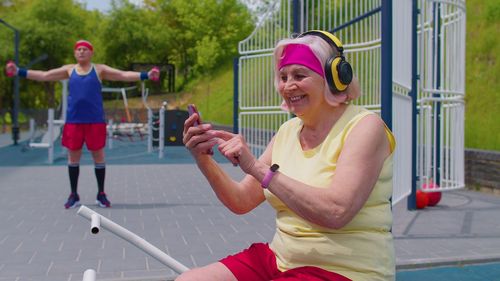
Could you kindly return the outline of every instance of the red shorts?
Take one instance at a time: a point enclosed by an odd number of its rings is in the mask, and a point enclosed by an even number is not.
[[[65,124],[64,126],[62,138],[62,145],[70,150],[78,150],[82,149],[84,143],[85,143],[89,151],[96,151],[104,148],[106,140],[106,123],[93,123],[91,124]]]
[[[275,255],[267,244],[259,243],[255,243],[245,250],[237,254],[229,256],[220,260],[234,275],[238,281],[267,281],[271,280],[288,281],[353,281],[339,274],[321,269],[317,267],[311,266],[298,267],[282,272],[277,267]]]

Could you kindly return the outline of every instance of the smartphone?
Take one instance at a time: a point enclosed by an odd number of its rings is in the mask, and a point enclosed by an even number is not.
[[[195,105],[193,104],[188,104],[188,110],[189,116],[190,116],[195,113],[199,114],[198,115],[198,120],[195,121],[193,125],[195,126],[199,126],[197,125],[201,124],[201,117]]]
[[[196,120],[193,124],[193,126],[197,126],[202,123],[200,114],[199,113],[195,105],[193,104],[188,104],[188,112],[189,116],[190,116],[195,113],[199,114],[198,115],[198,120]],[[207,152],[207,154],[212,155],[214,154],[213,150],[210,148]]]

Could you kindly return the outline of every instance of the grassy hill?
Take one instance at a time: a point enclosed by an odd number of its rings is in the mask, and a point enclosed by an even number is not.
[[[167,101],[168,109],[181,109],[186,110],[188,102],[196,104],[203,120],[218,124],[227,125],[232,125],[233,121],[233,71],[232,62],[228,62],[217,70],[189,83],[184,91],[178,93],[174,93],[161,95],[150,95],[148,98],[148,105],[153,108],[159,109],[164,101]],[[144,108],[141,98],[136,97],[128,100],[129,108]],[[123,103],[120,99],[105,102],[107,108],[123,108]]]
[[[466,74],[466,110],[465,133],[465,147],[500,151],[500,85],[500,65],[497,60],[500,50],[499,38],[496,33],[500,28],[500,3],[496,0],[467,0]],[[233,96],[233,81],[232,64],[228,63],[215,72],[208,74],[202,78],[189,84],[185,92],[160,96],[153,96],[149,99],[155,107],[159,107],[162,100],[167,100],[171,109],[177,107],[185,109],[188,102],[197,104],[204,120],[219,124],[231,125],[233,121],[233,112],[232,108]],[[140,105],[140,99],[136,102],[131,102],[131,107],[135,103]]]
[[[497,0],[467,0],[466,63],[466,109],[465,132],[465,147],[500,151],[500,81],[499,77],[500,71],[500,65],[498,60],[500,53],[500,40],[497,33],[500,28],[500,2]]]

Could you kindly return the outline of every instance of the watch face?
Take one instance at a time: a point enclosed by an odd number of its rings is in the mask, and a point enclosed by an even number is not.
[[[279,165],[277,164],[273,164],[270,168],[270,169],[272,172],[276,172],[279,168]]]

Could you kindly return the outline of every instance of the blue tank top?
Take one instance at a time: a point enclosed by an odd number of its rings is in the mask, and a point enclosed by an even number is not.
[[[69,89],[67,113],[66,118],[66,123],[105,123],[105,119],[103,107],[102,94],[102,86],[94,66],[93,63],[89,72],[83,75],[78,74],[74,67],[70,76],[68,85]]]

